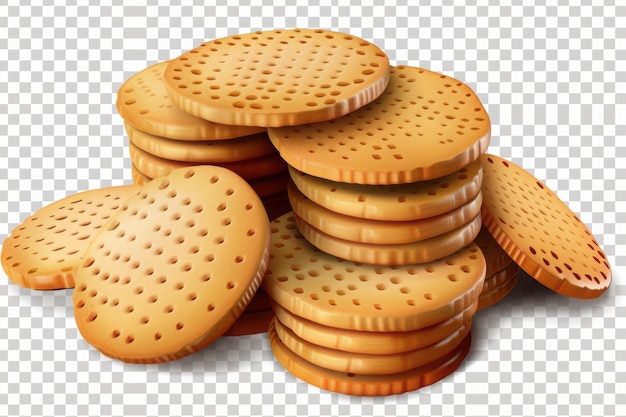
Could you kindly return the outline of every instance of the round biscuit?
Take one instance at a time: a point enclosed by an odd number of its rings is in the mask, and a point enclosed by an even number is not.
[[[278,321],[302,339],[319,346],[346,352],[374,354],[380,355],[401,353],[423,348],[442,340],[454,330],[460,328],[462,324],[471,319],[477,310],[477,303],[472,304],[461,312],[440,323],[414,331],[396,332],[374,332],[343,329],[319,324],[295,315],[276,303],[272,303],[272,308],[276,315]]]
[[[396,374],[382,375],[366,375],[332,371],[315,365],[303,359],[286,347],[278,336],[273,321],[269,329],[270,344],[275,357],[287,371],[304,381],[322,389],[347,395],[374,396],[393,395],[413,391],[426,386],[431,385],[451,374],[459,367],[469,352],[471,344],[471,332],[459,346],[447,355],[433,362],[418,368]]]
[[[305,222],[321,232],[336,238],[349,241],[372,244],[404,244],[420,241],[447,233],[468,223],[480,214],[482,199],[480,193],[469,202],[448,212],[433,217],[416,220],[404,221],[388,221],[364,219],[345,215],[331,211],[315,203],[302,194],[293,183],[289,184],[288,191],[291,205],[295,214]]]
[[[243,178],[249,180],[282,172],[287,170],[287,166],[277,153],[274,153],[261,157],[238,161],[206,164],[227,168]],[[198,164],[191,162],[176,161],[158,157],[148,153],[138,148],[133,142],[129,142],[129,149],[132,162],[145,176],[152,178],[156,178],[168,175],[172,170],[186,167],[197,166]]]
[[[477,311],[480,311],[495,304],[500,301],[510,293],[512,292],[516,285],[518,280],[519,274],[514,275],[508,280],[499,285],[492,288],[490,290],[480,294],[478,302],[478,306]]]
[[[148,182],[152,180],[152,178],[148,177],[136,168],[134,164],[131,163],[131,176],[133,184],[142,186]]]
[[[272,244],[269,264],[262,285],[272,300],[296,315],[323,325],[339,328],[368,331],[408,331],[426,327],[442,322],[459,313],[475,302],[482,288],[486,264],[478,246],[471,244],[446,257],[428,263],[402,266],[378,266],[347,261],[319,250],[309,243],[298,231],[293,213],[288,213],[271,222],[271,232]]]
[[[132,76],[122,84],[117,93],[116,108],[125,122],[140,130],[151,134],[168,138],[191,141],[228,139],[253,134],[266,130],[260,127],[249,127],[225,125],[208,121],[189,114],[176,107],[168,95],[163,79],[163,74],[170,61],[165,61],[154,64]]]
[[[401,184],[437,178],[450,174],[474,161],[485,152],[490,140],[490,118],[475,93],[466,85],[456,79],[420,68],[400,66],[391,68],[391,79],[385,92],[373,102],[336,120],[291,127],[269,128],[268,133],[273,143],[288,164],[305,173],[333,181],[362,184]]]
[[[170,96],[177,106],[190,114],[219,123],[250,126],[286,126],[332,119],[353,111],[375,99],[384,91],[389,79],[389,61],[387,56],[378,46],[352,35],[325,30],[304,29],[262,31],[231,36],[205,42],[170,62],[164,74],[165,84]]]
[[[451,351],[458,346],[471,329],[471,321],[464,323],[442,339],[426,347],[410,351],[392,354],[377,354],[346,352],[317,345],[299,338],[295,333],[285,326],[279,320],[275,320],[274,324],[277,334],[286,347],[307,361],[323,368],[340,372],[375,375],[392,374],[408,371],[435,361]]]
[[[260,199],[244,180],[229,170],[213,166],[197,166],[172,171],[168,176],[156,179],[145,185],[139,194],[128,199],[119,211],[109,219],[92,241],[83,258],[83,264],[77,270],[73,301],[77,326],[86,341],[107,356],[134,363],[156,363],[177,359],[201,349],[225,332],[242,313],[256,292],[266,268],[269,255],[269,221]]]
[[[266,132],[225,140],[199,141],[191,141],[173,140],[144,132],[134,128],[125,122],[125,129],[130,140],[134,145],[150,154],[163,158],[172,160],[202,164],[209,163],[232,162],[265,156],[276,152],[268,137]]]
[[[451,174],[432,180],[393,185],[379,185],[353,184],[328,180],[303,173],[290,166],[288,167],[292,179],[300,191],[315,203],[335,212],[356,217],[375,220],[402,221],[413,220],[431,217],[451,211],[475,197],[480,191],[482,180],[481,162],[477,160]]]
[[[335,237],[323,232],[306,222],[294,213],[295,220],[298,228],[308,241],[323,251],[346,260],[377,265],[404,265],[426,263],[449,255],[471,243],[475,238],[481,227],[481,218],[480,214],[465,224],[449,232],[423,240],[400,244],[374,244],[349,241]]]
[[[126,185],[83,191],[66,197],[46,205],[35,212],[14,229],[3,243],[1,255],[2,267],[11,281],[23,287],[40,290],[73,288],[75,271],[81,265],[81,259],[93,237],[103,225],[121,206],[126,199],[139,192],[140,187]]]
[[[487,269],[486,276],[489,277],[495,273],[502,270],[514,262],[512,260],[508,255],[496,241],[487,229],[483,226],[474,241],[480,248],[487,262]]]
[[[510,257],[531,276],[547,287],[563,295],[578,298],[596,298],[603,294],[611,283],[611,270],[607,257],[595,238],[587,227],[552,190],[521,167],[498,156],[486,154],[481,157],[484,174],[483,192],[484,200],[482,212],[485,226]]]
[[[520,269],[518,265],[512,262],[507,266],[507,267],[490,275],[486,276],[485,280],[481,294],[486,293],[492,289],[501,285],[516,277],[519,273]]]

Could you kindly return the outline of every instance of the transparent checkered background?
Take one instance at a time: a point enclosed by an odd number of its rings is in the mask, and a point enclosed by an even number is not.
[[[498,1],[468,1],[466,6],[456,6],[449,0],[435,6],[384,5],[383,0],[364,1],[362,6],[331,6],[330,1],[310,0],[308,7],[295,0],[277,0],[262,7],[248,0],[235,7],[222,0],[215,6],[148,1],[149,6],[90,6],[44,0],[45,6],[26,6],[14,0],[0,3],[0,236],[1,240],[30,213],[49,202],[86,189],[130,182],[130,166],[122,122],[114,107],[116,91],[124,80],[154,62],[175,57],[205,40],[241,32],[277,28],[318,27],[352,33],[376,43],[388,53],[392,63],[420,66],[456,77],[474,88],[491,116],[493,137],[490,152],[512,159],[546,182],[589,226],[605,250],[613,266],[614,282],[600,299],[580,301],[557,295],[524,275],[510,297],[475,316],[472,352],[458,371],[434,385],[403,395],[372,398],[340,395],[322,391],[295,378],[274,361],[266,335],[221,339],[202,351],[181,360],[157,366],[130,365],[105,358],[81,339],[74,324],[70,291],[36,292],[17,287],[0,272],[0,415],[271,415],[397,415],[578,415],[613,416],[626,408],[626,282],[626,149],[624,145],[626,109],[626,8],[608,0],[607,6],[555,6],[516,0],[513,6],[500,6]]]

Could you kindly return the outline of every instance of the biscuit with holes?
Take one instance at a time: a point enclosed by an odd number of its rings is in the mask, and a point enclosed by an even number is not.
[[[174,170],[166,177],[153,180],[144,186],[139,194],[126,200],[122,208],[108,220],[93,239],[77,271],[73,302],[77,326],[86,341],[107,356],[129,362],[142,363],[157,363],[176,359],[201,349],[224,333],[242,313],[257,290],[267,265],[269,253],[269,224],[265,210],[258,196],[244,180],[229,170],[213,166],[199,166]]]
[[[248,180],[279,173],[287,170],[287,166],[277,153],[274,153],[261,157],[238,161],[207,164],[227,168],[243,178]],[[134,166],[146,176],[152,178],[156,178],[166,176],[173,170],[197,165],[196,163],[190,162],[177,161],[161,158],[148,153],[140,149],[130,141],[129,148],[131,160]]]
[[[401,184],[438,178],[456,171],[474,161],[485,152],[490,140],[490,123],[489,118],[479,99],[469,87],[456,79],[420,68],[400,66],[391,68],[391,79],[385,92],[372,103],[335,120],[292,127],[268,128],[270,138],[288,164],[305,173],[333,181],[363,184]]]
[[[293,125],[333,119],[355,110],[373,100],[383,92],[389,80],[389,58],[378,46],[352,35],[324,30],[301,29],[263,31],[230,36],[205,42],[170,62],[164,73],[165,84],[172,101],[186,112],[210,121],[232,125],[259,126],[278,126]]]
[[[418,368],[396,374],[380,375],[357,374],[333,371],[315,365],[305,360],[287,348],[278,336],[273,321],[269,329],[270,345],[277,360],[291,373],[302,380],[320,388],[333,392],[349,395],[376,396],[400,394],[412,391],[436,383],[452,373],[459,367],[469,352],[471,344],[471,331],[458,347],[440,359]]]
[[[289,197],[294,213],[305,222],[321,232],[336,238],[354,242],[370,244],[405,244],[424,240],[450,232],[470,222],[480,213],[482,201],[480,193],[470,201],[446,213],[423,219],[404,221],[389,221],[365,219],[345,215],[331,211],[311,201],[299,191],[292,182],[288,188]]]
[[[611,269],[606,255],[589,229],[552,190],[521,167],[498,156],[486,154],[481,157],[484,174],[483,192],[484,202],[482,211],[485,226],[510,257],[531,276],[547,287],[563,295],[578,298],[596,298],[603,294],[609,286],[612,278]]]
[[[424,348],[444,339],[458,329],[465,323],[471,320],[477,309],[477,302],[471,305],[461,312],[440,323],[413,331],[397,332],[375,332],[351,330],[322,325],[295,315],[274,302],[272,306],[278,321],[300,338],[313,344],[335,350],[347,352],[377,355],[384,355],[401,353]]]
[[[198,140],[216,140],[233,138],[252,134],[264,131],[264,128],[256,127],[231,126],[211,122],[186,113],[174,105],[166,90],[163,79],[163,74],[170,61],[165,61],[153,65],[135,74],[125,81],[119,89],[117,95],[116,106],[119,113],[125,122],[140,130],[151,134],[168,138],[191,141]]]
[[[374,185],[354,184],[332,181],[306,174],[290,166],[288,168],[293,181],[300,191],[312,201],[334,212],[356,217],[375,220],[398,221],[416,220],[436,216],[450,211],[471,200],[479,193],[482,181],[482,172],[480,160],[474,162],[449,175],[428,181],[419,181],[405,184],[391,185]]]
[[[481,228],[481,219],[480,214],[465,224],[449,232],[423,240],[400,244],[375,244],[350,241],[332,236],[318,229],[306,222],[294,213],[295,220],[298,228],[304,237],[315,246],[323,251],[346,260],[377,265],[404,265],[426,263],[447,256],[464,247],[473,241]]]
[[[409,331],[430,326],[447,320],[475,303],[484,281],[486,267],[484,258],[477,245],[471,244],[446,257],[428,263],[402,266],[378,266],[347,261],[317,249],[304,238],[297,229],[293,213],[288,213],[271,222],[272,247],[269,264],[262,285],[272,300],[296,315],[323,325],[339,328],[364,331]]]
[[[120,207],[126,199],[139,192],[140,186],[116,186],[76,193],[42,207],[16,227],[3,243],[1,256],[3,268],[10,280],[23,287],[41,290],[72,288],[74,284],[74,273],[80,265],[80,261],[94,235],[102,226]]]
[[[501,270],[486,276],[485,280],[481,294],[486,293],[492,289],[499,286],[504,284],[510,280],[515,278],[519,274],[520,270],[519,266],[512,262],[509,265]]]
[[[174,140],[149,134],[134,128],[125,122],[125,129],[130,140],[134,145],[150,154],[166,159],[203,164],[238,161],[265,156],[276,152],[268,137],[266,132],[259,133],[238,138],[226,140],[198,141],[190,141]]]

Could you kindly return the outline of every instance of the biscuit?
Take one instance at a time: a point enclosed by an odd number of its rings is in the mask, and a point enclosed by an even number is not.
[[[139,194],[126,200],[122,208],[108,220],[93,239],[83,258],[83,262],[76,272],[76,285],[73,295],[74,312],[78,329],[86,341],[107,356],[134,363],[157,363],[176,359],[201,349],[224,333],[242,313],[257,290],[267,265],[269,254],[269,221],[259,198],[247,183],[231,171],[215,166],[196,166],[172,171],[168,176],[156,179],[145,185]]]
[[[486,260],[487,266],[486,277],[492,276],[493,274],[506,268],[514,262],[512,260],[508,255],[496,241],[486,228],[483,226],[474,241],[480,248]]]
[[[436,216],[450,211],[474,198],[480,191],[482,180],[482,170],[480,160],[474,162],[449,175],[431,180],[394,185],[374,185],[354,184],[332,181],[306,174],[290,166],[288,168],[293,181],[300,191],[312,201],[334,212],[356,217],[375,220],[399,221],[416,220]]]
[[[482,199],[480,193],[469,202],[447,213],[424,219],[404,221],[388,221],[364,219],[345,215],[331,211],[311,201],[291,183],[288,188],[289,197],[294,213],[305,222],[321,232],[336,238],[349,241],[371,244],[404,244],[423,240],[447,233],[468,223],[480,214]]]
[[[280,320],[275,320],[274,325],[278,336],[287,348],[307,361],[323,368],[340,372],[375,375],[388,374],[394,374],[410,370],[430,363],[440,358],[458,346],[471,329],[471,321],[463,324],[449,335],[431,345],[415,350],[392,354],[374,354],[347,352],[323,347],[301,339],[289,329],[282,325]]]
[[[131,177],[133,184],[142,186],[143,185],[152,180],[152,178],[150,178],[145,175],[141,172],[131,163]]]
[[[293,213],[288,213],[271,222],[272,247],[269,264],[262,285],[272,300],[296,315],[323,325],[339,328],[364,331],[410,331],[440,323],[456,315],[475,303],[483,285],[486,267],[484,258],[478,247],[473,243],[444,258],[429,263],[403,266],[377,266],[346,261],[319,250],[309,243],[298,231]]]
[[[403,265],[425,263],[447,256],[464,247],[473,241],[481,228],[481,219],[480,214],[466,224],[446,233],[419,241],[401,244],[373,244],[349,241],[331,236],[310,225],[294,214],[295,220],[298,228],[304,237],[316,247],[328,253],[343,259],[361,263],[380,265]]]
[[[165,61],[153,65],[137,73],[124,82],[117,92],[116,108],[126,123],[137,129],[151,134],[168,138],[191,141],[198,140],[214,140],[234,138],[264,131],[264,128],[256,127],[230,126],[211,122],[186,113],[175,106],[166,91],[163,79],[163,74],[169,62]]]
[[[229,169],[246,180],[274,174],[287,170],[287,166],[277,153],[265,156],[246,160],[231,162],[217,163],[209,164]],[[190,162],[175,161],[158,157],[148,153],[138,148],[131,142],[129,142],[130,157],[135,167],[148,177],[155,178],[168,175],[172,170],[182,168],[194,166],[198,164]]]
[[[494,287],[489,290],[485,292],[480,294],[478,302],[478,306],[477,311],[480,311],[495,304],[501,300],[505,297],[514,289],[518,279],[519,274],[514,274],[510,279],[499,285]]]
[[[468,86],[453,78],[420,68],[400,66],[392,68],[390,82],[384,93],[372,103],[342,117],[330,121],[291,127],[269,128],[268,133],[272,142],[288,164],[305,173],[333,181],[363,184],[397,184],[428,180],[451,174],[474,161],[485,152],[490,140],[490,118],[476,95]]]
[[[383,355],[401,353],[423,348],[442,340],[471,319],[477,310],[477,303],[472,304],[464,310],[444,321],[425,328],[403,332],[380,332],[358,331],[338,328],[322,325],[297,316],[275,303],[271,304],[278,321],[300,338],[313,344],[331,349],[347,352]]]
[[[372,101],[384,91],[389,79],[389,60],[386,54],[374,44],[354,36],[325,30],[302,29],[264,31],[230,36],[205,42],[170,62],[164,73],[165,84],[172,101],[186,112],[213,122],[231,125],[262,126],[277,126],[294,125],[332,119],[352,111]]]
[[[518,265],[512,262],[507,267],[488,276],[486,276],[484,284],[481,293],[485,293],[489,291],[494,288],[504,284],[518,275],[520,271],[520,269]]]
[[[3,243],[1,256],[2,266],[7,275],[14,283],[27,288],[42,290],[69,288],[74,287],[74,275],[91,240],[107,219],[115,213],[126,199],[139,192],[140,186],[116,186],[76,193],[42,207],[17,226]]]
[[[231,162],[265,156],[276,152],[268,137],[266,132],[259,133],[229,140],[193,141],[174,140],[149,134],[134,128],[126,122],[125,129],[130,140],[134,145],[150,154],[166,159],[203,164],[226,162]]]
[[[381,375],[366,375],[333,371],[317,366],[303,359],[286,347],[278,336],[273,321],[269,329],[270,344],[275,357],[287,370],[300,379],[317,387],[333,392],[349,395],[376,396],[400,394],[411,391],[436,383],[452,373],[459,367],[469,352],[471,344],[471,332],[458,347],[448,354],[441,358],[424,366],[397,374]]]
[[[482,210],[485,226],[510,257],[531,276],[547,287],[563,295],[578,298],[595,298],[604,293],[611,283],[611,268],[604,252],[588,228],[553,191],[523,168],[498,156],[486,154],[481,157],[484,174],[483,191],[484,201]]]
[[[274,314],[272,310],[265,310],[267,311],[253,312],[250,313],[244,312],[222,336],[243,336],[255,334],[264,333],[268,331],[269,325],[274,318]]]

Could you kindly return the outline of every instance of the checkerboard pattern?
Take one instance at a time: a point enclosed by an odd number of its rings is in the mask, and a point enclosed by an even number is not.
[[[363,1],[361,6],[332,6],[329,1],[311,0],[306,7],[292,0],[261,4],[245,0],[239,6],[205,5],[198,1],[150,2],[148,6],[125,6],[118,0],[111,6],[88,6],[72,0],[65,5],[30,6],[11,0],[0,5],[0,234],[2,241],[25,217],[43,205],[77,191],[130,182],[130,164],[122,122],[114,107],[116,92],[123,81],[149,64],[175,57],[207,39],[271,28],[316,27],[347,32],[374,42],[387,52],[392,63],[419,66],[454,76],[473,87],[491,116],[493,137],[489,151],[519,163],[548,184],[590,228],[606,252],[613,267],[614,282],[601,299],[581,301],[557,295],[523,274],[511,296],[478,314],[474,320],[472,350],[458,371],[436,384],[404,395],[372,398],[340,395],[316,389],[287,373],[273,357],[266,335],[222,338],[199,353],[171,363],[152,366],[126,364],[103,357],[80,337],[73,319],[70,291],[35,292],[17,287],[0,271],[0,416],[139,415],[395,415],[535,415],[617,416],[626,406],[626,148],[622,140],[626,134],[626,6],[612,1],[560,6],[524,2],[468,1],[464,7],[445,0],[441,6],[415,6],[405,0],[393,7],[380,0]]]

